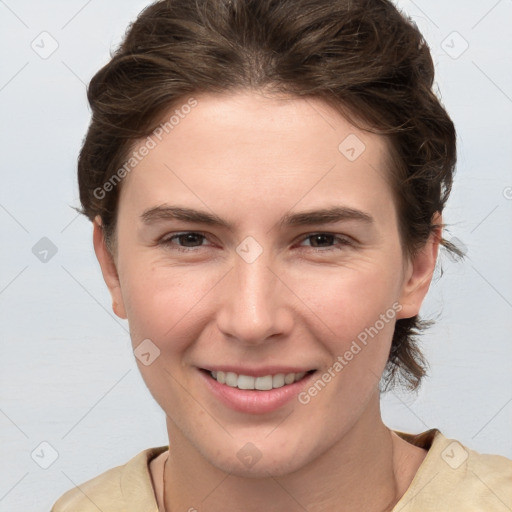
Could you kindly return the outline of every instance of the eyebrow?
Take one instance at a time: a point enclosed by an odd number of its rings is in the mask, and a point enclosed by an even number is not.
[[[339,206],[312,210],[296,213],[288,213],[283,216],[278,223],[279,227],[324,224],[353,220],[359,221],[368,224],[372,224],[374,220],[371,215],[363,211],[351,208]],[[198,223],[213,226],[217,226],[232,229],[230,224],[215,214],[189,208],[166,205],[162,205],[145,210],[140,217],[144,224],[150,224],[162,221],[177,220],[194,223]]]

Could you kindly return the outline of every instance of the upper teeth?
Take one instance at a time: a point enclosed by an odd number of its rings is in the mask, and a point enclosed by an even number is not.
[[[233,387],[246,390],[269,390],[282,387],[287,384],[291,384],[303,378],[306,372],[270,375],[258,377],[243,375],[239,375],[233,372],[213,371],[209,374],[220,383]]]

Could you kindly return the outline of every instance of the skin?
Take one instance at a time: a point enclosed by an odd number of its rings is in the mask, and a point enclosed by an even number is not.
[[[225,95],[196,95],[198,104],[126,177],[121,189],[114,256],[106,248],[99,216],[94,222],[94,246],[117,316],[128,319],[134,348],[149,338],[161,352],[149,367],[137,362],[148,388],[166,414],[171,450],[150,463],[156,496],[162,509],[162,483],[165,464],[166,510],[223,511],[227,510],[276,511],[390,510],[410,484],[427,452],[402,440],[383,424],[380,412],[378,382],[387,361],[395,320],[417,314],[429,287],[438,252],[439,233],[434,234],[414,258],[407,257],[400,240],[396,210],[388,180],[388,146],[385,138],[358,130],[321,100],[265,95],[254,91]],[[275,412],[255,415],[234,411],[211,395],[198,369],[211,365],[289,365],[327,371],[358,335],[398,302],[402,309],[306,406],[293,399]],[[311,225],[279,226],[281,216],[330,206],[347,207],[367,213],[373,221],[348,220]],[[147,225],[140,219],[144,211],[164,204],[192,208],[217,215],[230,224],[230,228],[169,219]],[[351,133],[365,143],[365,151],[352,163],[337,147]],[[235,249],[248,236],[253,237],[264,251],[250,264]],[[250,441],[262,457],[251,468],[241,463],[236,453]],[[204,234],[188,242],[188,252],[179,251],[188,241],[169,237],[182,231]],[[335,234],[335,238],[314,238],[317,233]]]

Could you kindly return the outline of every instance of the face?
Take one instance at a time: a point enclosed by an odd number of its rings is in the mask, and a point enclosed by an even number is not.
[[[232,95],[196,95],[197,104],[171,128],[153,139],[157,142],[125,179],[120,195],[115,262],[108,256],[99,228],[95,227],[95,248],[118,315],[128,319],[134,350],[145,354],[138,363],[148,388],[167,415],[170,440],[179,439],[176,448],[233,474],[284,474],[298,470],[341,442],[351,429],[372,427],[378,414],[378,383],[389,353],[395,320],[415,315],[428,288],[437,248],[433,242],[413,260],[405,259],[399,237],[397,215],[388,178],[386,139],[358,130],[320,100],[262,96],[254,92]]]

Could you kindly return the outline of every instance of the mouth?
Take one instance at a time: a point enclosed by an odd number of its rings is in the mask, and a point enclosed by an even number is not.
[[[203,369],[202,371],[206,373],[212,379],[219,383],[232,388],[236,388],[242,390],[268,391],[288,386],[304,379],[316,370],[312,370],[299,372],[281,373],[271,374],[260,376],[251,376],[228,371],[211,371]]]
[[[232,410],[246,414],[270,414],[292,403],[297,396],[308,384],[314,377],[316,369],[306,371],[302,368],[284,368],[278,367],[254,370],[240,369],[241,373],[234,372],[235,368],[198,368],[203,381],[210,395],[214,397],[222,404]]]

